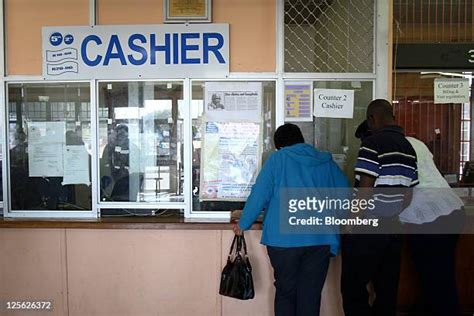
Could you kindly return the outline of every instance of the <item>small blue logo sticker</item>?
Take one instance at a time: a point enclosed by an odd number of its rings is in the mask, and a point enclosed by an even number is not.
[[[51,45],[55,46],[59,46],[62,42],[63,41],[63,37],[61,33],[57,32],[56,32],[52,34],[51,33],[50,40]]]
[[[66,35],[64,37],[64,43],[68,45],[72,44],[74,40],[74,37],[70,34]]]

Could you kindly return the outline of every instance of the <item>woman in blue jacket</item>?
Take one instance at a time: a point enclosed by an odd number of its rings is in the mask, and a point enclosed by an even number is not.
[[[290,188],[345,188],[349,186],[347,179],[332,158],[330,153],[317,151],[313,146],[304,143],[304,138],[299,128],[292,124],[285,124],[277,129],[274,136],[274,141],[277,151],[268,158],[258,176],[246,203],[239,222],[234,225],[234,233],[239,234],[251,227],[262,211],[264,211],[263,229],[261,243],[267,246],[267,250],[274,272],[276,292],[275,297],[275,315],[279,316],[306,315],[319,315],[322,289],[325,281],[331,255],[336,255],[339,249],[339,237],[337,233],[283,233],[280,224],[281,212],[288,212],[288,209],[280,209],[280,191]]]

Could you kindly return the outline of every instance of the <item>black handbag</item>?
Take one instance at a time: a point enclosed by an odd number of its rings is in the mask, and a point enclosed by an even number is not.
[[[254,298],[255,293],[252,275],[252,269],[247,254],[247,249],[244,236],[239,236],[235,235],[231,247],[226,264],[222,271],[219,294],[230,297],[242,300],[246,300]],[[235,255],[233,255],[234,247],[237,243]],[[244,252],[242,255],[242,245]]]

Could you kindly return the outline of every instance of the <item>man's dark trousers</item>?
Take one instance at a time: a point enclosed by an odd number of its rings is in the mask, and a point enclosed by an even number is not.
[[[398,285],[399,281],[401,250],[401,235],[396,235],[378,234],[374,235],[362,234],[343,235],[342,246],[342,272],[341,287],[345,316],[395,316],[396,312]],[[372,282],[375,292],[376,297],[373,305],[369,306],[369,294],[367,288],[368,282]]]

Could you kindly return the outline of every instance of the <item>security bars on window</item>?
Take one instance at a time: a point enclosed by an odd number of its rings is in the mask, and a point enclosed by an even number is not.
[[[285,62],[285,72],[369,73],[373,72],[374,26],[375,5],[373,0],[285,0],[284,11]]]

